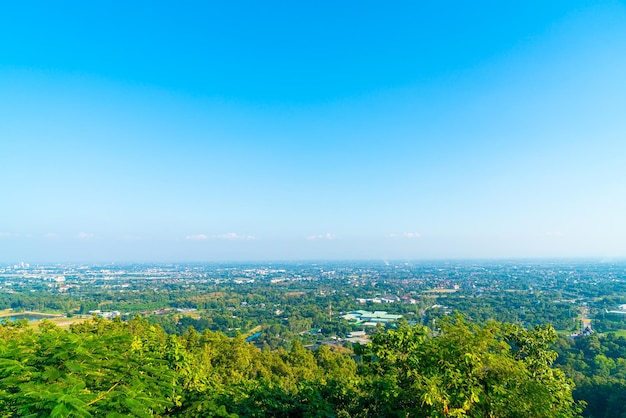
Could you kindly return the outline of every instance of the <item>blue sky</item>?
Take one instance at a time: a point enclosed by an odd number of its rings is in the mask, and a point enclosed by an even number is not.
[[[626,250],[626,4],[612,1],[476,2],[241,2],[218,6],[200,2],[113,2],[23,2],[0,6],[0,261],[216,261],[314,259],[409,259],[535,257],[625,257]]]

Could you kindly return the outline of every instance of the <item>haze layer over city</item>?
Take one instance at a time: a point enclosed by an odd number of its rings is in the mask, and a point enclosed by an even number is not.
[[[108,2],[99,4],[14,2],[3,6],[0,16],[0,262],[216,262],[286,260],[407,260],[593,257],[602,260],[626,257],[626,76],[626,7],[622,1],[576,1],[530,2],[400,2],[389,6],[376,2],[249,2],[224,5]]]

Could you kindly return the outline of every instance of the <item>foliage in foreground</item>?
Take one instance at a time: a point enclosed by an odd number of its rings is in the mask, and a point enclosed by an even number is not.
[[[93,319],[65,331],[43,321],[37,333],[20,322],[0,326],[0,411],[7,417],[232,417],[236,416],[369,417],[578,417],[581,409],[572,399],[572,384],[560,370],[551,367],[556,355],[549,347],[557,338],[552,327],[539,327],[528,331],[513,325],[491,322],[481,327],[457,317],[447,321],[436,335],[426,327],[401,325],[396,330],[380,331],[369,346],[357,347],[354,356],[333,352],[324,346],[313,352],[294,341],[290,350],[262,351],[239,337],[233,339],[208,331],[200,334],[191,329],[182,336],[173,336],[139,318],[127,322]]]

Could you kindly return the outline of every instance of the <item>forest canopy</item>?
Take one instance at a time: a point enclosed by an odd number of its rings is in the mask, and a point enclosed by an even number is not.
[[[355,347],[354,352],[330,350],[326,345],[311,351],[295,340],[288,349],[261,350],[240,336],[234,338],[207,330],[199,334],[192,327],[181,335],[169,335],[161,328],[137,317],[127,322],[94,318],[65,330],[44,320],[35,331],[24,320],[0,325],[0,409],[7,417],[181,417],[234,416],[371,417],[571,417],[580,416],[582,407],[572,396],[573,384],[561,370],[553,367],[557,354],[551,348],[558,338],[552,326],[540,326],[527,330],[515,325],[493,322],[477,325],[454,315],[441,323],[437,332],[421,325],[411,326],[401,322],[396,329],[379,330],[368,345]]]

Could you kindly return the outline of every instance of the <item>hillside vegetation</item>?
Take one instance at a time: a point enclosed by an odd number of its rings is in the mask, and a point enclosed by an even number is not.
[[[581,406],[572,397],[573,384],[560,369],[552,367],[557,355],[550,347],[559,339],[551,326],[540,326],[528,331],[515,325],[489,322],[481,326],[472,324],[457,316],[446,319],[436,333],[425,327],[400,324],[396,329],[380,330],[368,346],[355,346],[354,354],[334,352],[324,346],[311,352],[295,340],[289,349],[260,350],[242,337],[230,338],[219,332],[206,331],[201,334],[191,329],[179,336],[169,334],[139,317],[126,322],[94,318],[65,331],[44,320],[36,331],[21,321],[0,325],[0,409],[5,417],[233,417],[238,416],[321,417],[573,417],[581,415]]]

